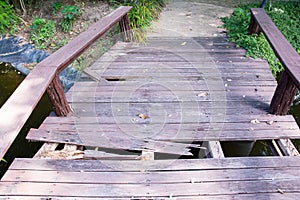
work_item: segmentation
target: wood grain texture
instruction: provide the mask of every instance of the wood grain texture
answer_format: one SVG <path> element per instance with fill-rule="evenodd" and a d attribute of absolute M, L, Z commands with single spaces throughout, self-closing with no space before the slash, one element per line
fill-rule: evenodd
<path fill-rule="evenodd" d="M 113 161 L 46 160 L 34 159 L 16 159 L 10 168 L 7 174 L 2 178 L 0 190 L 0 196 L 62 197 L 77 198 L 107 198 L 112 199 L 125 198 L 163 198 L 171 196 L 185 199 L 185 197 L 194 198 L 214 198 L 222 196 L 226 199 L 233 198 L 249 199 L 252 197 L 268 197 L 281 198 L 285 199 L 298 194 L 300 177 L 299 172 L 300 160 L 295 157 L 258 157 L 254 158 L 237 158 L 182 160 L 122 161 L 117 162 Z M 29 188 L 37 188 L 34 190 Z"/>

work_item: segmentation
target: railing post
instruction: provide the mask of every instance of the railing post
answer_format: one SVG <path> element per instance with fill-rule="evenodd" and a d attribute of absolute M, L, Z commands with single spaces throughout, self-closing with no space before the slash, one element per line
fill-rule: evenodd
<path fill-rule="evenodd" d="M 249 35 L 250 34 L 255 34 L 259 35 L 262 31 L 262 30 L 256 20 L 252 13 L 251 14 L 251 18 L 248 30 Z"/>
<path fill-rule="evenodd" d="M 279 115 L 286 115 L 291 105 L 298 90 L 292 79 L 286 71 L 284 71 L 281 76 L 280 80 L 277 87 L 272 99 L 270 106 L 269 112 L 272 114 Z"/>
<path fill-rule="evenodd" d="M 71 109 L 66 99 L 63 88 L 58 75 L 56 75 L 52 82 L 49 86 L 47 90 L 47 92 L 52 103 L 53 107 L 54 110 L 58 117 L 59 116 L 67 116 L 71 111 Z"/>
<path fill-rule="evenodd" d="M 130 22 L 128 16 L 128 14 L 127 14 L 125 15 L 124 15 L 122 19 L 121 19 L 119 23 L 123 38 L 123 41 L 126 42 L 130 42 L 132 38 L 132 31 L 130 26 Z"/>

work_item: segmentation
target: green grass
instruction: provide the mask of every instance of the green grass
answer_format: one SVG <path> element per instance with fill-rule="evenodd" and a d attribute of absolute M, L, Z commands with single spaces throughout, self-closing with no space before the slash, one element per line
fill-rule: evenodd
<path fill-rule="evenodd" d="M 146 28 L 147 28 L 151 25 L 152 21 L 156 20 L 158 19 L 161 12 L 166 3 L 166 0 L 109 0 L 110 4 L 116 7 L 121 6 L 119 5 L 128 6 L 132 6 L 132 10 L 130 11 L 128 15 L 130 22 L 130 24 L 133 30 L 133 40 L 139 42 L 140 42 L 144 41 L 146 32 Z"/>
<path fill-rule="evenodd" d="M 8 32 L 12 34 L 15 30 L 17 25 L 20 21 L 18 17 L 14 14 L 13 6 L 12 6 L 7 2 L 9 1 L 0 1 L 0 34 L 3 34 Z"/>
<path fill-rule="evenodd" d="M 70 30 L 78 16 L 82 15 L 81 14 L 81 11 L 79 7 L 77 6 L 72 6 L 66 5 L 66 7 L 65 5 L 61 11 L 62 16 L 63 15 L 62 21 L 60 22 L 60 26 L 63 31 L 66 32 L 70 31 Z"/>
<path fill-rule="evenodd" d="M 42 18 L 35 18 L 32 23 L 30 27 L 31 31 L 30 38 L 34 43 L 36 48 L 43 49 L 47 48 L 50 45 L 54 38 L 56 31 L 55 22 L 51 20 L 49 20 Z"/>
<path fill-rule="evenodd" d="M 235 9 L 231 16 L 229 17 L 222 18 L 224 25 L 228 32 L 228 36 L 230 37 L 230 41 L 235 42 L 238 47 L 244 47 L 247 51 L 246 56 L 257 58 L 261 58 L 267 60 L 270 66 L 270 68 L 274 76 L 277 77 L 282 72 L 283 68 L 274 53 L 263 34 L 259 35 L 248 35 L 248 28 L 250 21 L 251 14 L 250 13 L 250 8 L 259 7 L 259 4 L 248 4 L 244 5 L 241 5 Z M 300 11 L 300 2 L 294 2 L 292 1 L 288 2 L 274 2 L 267 5 L 265 9 L 267 13 L 279 29 L 292 45 L 299 54 L 300 52 L 300 19 L 299 15 Z"/>

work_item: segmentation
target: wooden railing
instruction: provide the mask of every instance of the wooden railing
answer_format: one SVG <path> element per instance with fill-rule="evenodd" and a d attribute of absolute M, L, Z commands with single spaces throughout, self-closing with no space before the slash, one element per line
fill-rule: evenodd
<path fill-rule="evenodd" d="M 77 58 L 112 27 L 119 22 L 124 41 L 130 41 L 131 35 L 129 21 L 127 13 L 130 11 L 131 7 L 124 6 L 119 8 L 110 14 L 101 19 L 87 30 L 79 35 L 67 44 L 38 64 L 23 81 L 7 101 L 0 109 L 0 154 L 2 159 L 3 157 L 18 134 L 31 114 L 45 92 L 46 90 L 52 102 L 54 110 L 58 116 L 67 116 L 71 111 L 66 99 L 58 74 Z"/>
<path fill-rule="evenodd" d="M 286 115 L 292 103 L 297 92 L 300 87 L 300 57 L 299 55 L 287 40 L 265 12 L 263 8 L 254 8 L 250 10 L 252 15 L 249 29 L 249 33 L 254 34 L 252 33 L 258 34 L 261 32 L 263 32 L 265 36 L 282 65 L 283 65 L 284 69 L 273 97 L 270 106 L 270 113 L 278 115 Z"/>

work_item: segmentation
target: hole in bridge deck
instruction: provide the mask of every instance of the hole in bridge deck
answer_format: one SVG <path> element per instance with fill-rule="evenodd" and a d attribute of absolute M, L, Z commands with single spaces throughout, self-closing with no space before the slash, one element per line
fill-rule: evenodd
<path fill-rule="evenodd" d="M 105 81 L 106 80 L 110 82 L 114 82 L 123 81 L 127 80 L 125 78 L 113 77 L 105 77 Z"/>
<path fill-rule="evenodd" d="M 254 142 L 250 141 L 231 141 L 221 142 L 222 149 L 225 157 L 236 157 L 257 156 L 278 156 L 278 154 L 276 150 L 272 144 L 272 141 L 268 140 L 263 140 L 265 141 L 258 141 Z"/>

